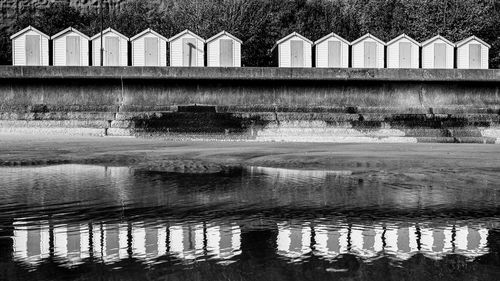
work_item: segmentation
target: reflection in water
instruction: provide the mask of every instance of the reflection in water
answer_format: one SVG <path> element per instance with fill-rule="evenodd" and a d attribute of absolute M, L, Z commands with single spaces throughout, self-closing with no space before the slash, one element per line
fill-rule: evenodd
<path fill-rule="evenodd" d="M 366 267 L 390 259 L 389 267 L 409 269 L 421 263 L 421 259 L 445 263 L 439 270 L 444 270 L 446 263 L 459 257 L 474 265 L 494 263 L 499 253 L 500 222 L 498 214 L 500 188 L 495 184 L 500 178 L 495 171 L 474 171 L 474 176 L 458 170 L 442 171 L 437 175 L 425 170 L 365 172 L 345 170 L 331 171 L 307 171 L 253 167 L 239 171 L 206 175 L 152 172 L 128 168 L 74 165 L 22 168 L 0 168 L 0 265 L 22 266 L 39 273 L 47 265 L 73 270 L 97 264 L 126 272 L 131 263 L 158 270 L 161 265 L 167 266 L 171 272 L 184 272 L 202 264 L 206 264 L 211 275 L 225 269 L 209 267 L 213 263 L 238 270 L 229 272 L 257 272 L 261 264 L 278 271 L 288 265 L 298 266 L 310 263 L 321 272 L 371 271 Z M 500 266 L 490 266 L 492 276 L 500 271 Z M 0 279 L 14 279 L 13 275 L 3 276 L 0 271 Z M 248 279 L 235 274 L 233 279 Z"/>
<path fill-rule="evenodd" d="M 48 258 L 52 254 L 65 264 L 69 266 L 83 263 L 86 258 L 93 257 L 100 259 L 105 263 L 113 263 L 123 259 L 134 258 L 149 262 L 168 254 L 186 261 L 205 259 L 223 260 L 233 258 L 241 253 L 241 228 L 237 225 L 224 225 L 197 223 L 172 225 L 145 223 L 117 223 L 91 224 L 90 228 L 83 224 L 65 225 L 27 225 L 22 222 L 14 221 L 14 256 L 16 260 L 35 265 Z M 312 254 L 323 258 L 332 259 L 342 254 L 352 254 L 368 260 L 385 254 L 398 259 L 404 260 L 419 252 L 431 258 L 438 259 L 448 254 L 458 254 L 471 258 L 483 255 L 489 252 L 487 244 L 488 229 L 480 226 L 467 226 L 448 225 L 427 227 L 418 224 L 410 226 L 384 225 L 359 225 L 351 226 L 340 222 L 333 225 L 298 222 L 292 224 L 280 221 L 277 225 L 278 233 L 276 239 L 277 251 L 279 255 L 297 260 L 305 258 Z M 53 250 L 50 245 L 51 236 L 54 240 Z"/>

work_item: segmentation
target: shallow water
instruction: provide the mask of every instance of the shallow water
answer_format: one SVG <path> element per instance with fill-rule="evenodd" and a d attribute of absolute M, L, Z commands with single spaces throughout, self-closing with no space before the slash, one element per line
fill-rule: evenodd
<path fill-rule="evenodd" d="M 496 280 L 500 273 L 500 175 L 496 169 L 465 170 L 448 168 L 439 170 L 401 165 L 401 169 L 384 170 L 379 167 L 351 170 L 325 171 L 308 171 L 255 167 L 215 174 L 186 174 L 149 171 L 130 168 L 77 165 L 61 165 L 44 167 L 0 168 L 0 280 L 47 280 L 51 279 L 126 280 L 329 280 L 336 277 L 351 280 Z"/>

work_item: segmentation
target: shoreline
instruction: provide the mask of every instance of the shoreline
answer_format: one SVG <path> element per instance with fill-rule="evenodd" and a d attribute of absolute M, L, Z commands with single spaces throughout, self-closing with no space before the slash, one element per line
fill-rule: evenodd
<path fill-rule="evenodd" d="M 233 169 L 254 166 L 310 170 L 346 170 L 359 171 L 374 170 L 409 169 L 418 162 L 431 169 L 454 168 L 479 168 L 498 169 L 500 165 L 500 152 L 497 145 L 479 144 L 400 144 L 340 143 L 336 144 L 328 143 L 255 142 L 219 141 L 202 142 L 198 141 L 167 141 L 160 139 L 151 139 L 127 137 L 82 137 L 0 134 L 0 167 L 56 165 L 65 164 L 87 164 L 140 167 L 146 169 L 170 172 L 207 173 L 227 171 Z"/>

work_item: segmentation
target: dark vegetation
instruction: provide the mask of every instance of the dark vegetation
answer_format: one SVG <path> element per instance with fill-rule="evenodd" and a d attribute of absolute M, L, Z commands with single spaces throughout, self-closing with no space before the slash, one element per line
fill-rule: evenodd
<path fill-rule="evenodd" d="M 109 5 L 109 0 L 104 0 L 104 27 L 112 27 L 128 36 L 132 36 L 149 27 L 168 37 L 188 28 L 206 39 L 221 31 L 226 30 L 243 40 L 242 61 L 243 66 L 271 66 L 269 52 L 275 41 L 295 30 L 314 41 L 333 31 L 351 41 L 369 32 L 387 42 L 403 32 L 421 42 L 437 34 L 441 34 L 454 42 L 461 40 L 471 35 L 476 35 L 492 45 L 490 52 L 490 68 L 500 67 L 500 0 L 155 0 L 151 1 L 139 0 L 124 0 L 122 5 L 118 7 Z M 59 1 L 44 7 L 27 8 L 8 23 L 4 22 L 0 32 L 0 64 L 11 64 L 11 47 L 9 35 L 31 24 L 51 36 L 67 27 L 72 26 L 91 36 L 100 31 L 99 10 L 97 6 L 85 9 L 69 5 L 69 1 Z"/>

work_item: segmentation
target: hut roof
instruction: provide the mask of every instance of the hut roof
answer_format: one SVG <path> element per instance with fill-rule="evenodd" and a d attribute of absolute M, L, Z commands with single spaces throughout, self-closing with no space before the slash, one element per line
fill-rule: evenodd
<path fill-rule="evenodd" d="M 113 33 L 119 36 L 128 41 L 129 41 L 129 38 L 115 30 L 111 28 L 107 28 L 102 32 L 103 36 L 108 33 Z M 100 32 L 98 33 L 92 37 L 91 36 L 91 40 L 96 40 L 94 39 L 100 38 L 101 34 Z"/>
<path fill-rule="evenodd" d="M 446 43 L 453 47 L 455 47 L 455 44 L 454 44 L 450 41 L 444 37 L 440 35 L 437 35 L 427 40 L 422 43 L 421 44 L 422 47 L 424 47 L 428 45 L 437 40 L 441 40 Z"/>
<path fill-rule="evenodd" d="M 347 44 L 350 45 L 350 42 L 349 42 L 340 36 L 333 32 L 321 38 L 314 42 L 314 46 L 315 45 L 319 44 L 328 39 L 332 37 L 334 37 Z"/>
<path fill-rule="evenodd" d="M 295 36 L 296 36 L 312 45 L 313 43 L 312 41 L 307 38 L 296 32 L 294 32 L 277 41 L 274 45 L 271 50 L 272 51 L 280 44 L 286 41 Z"/>
<path fill-rule="evenodd" d="M 160 34 L 149 28 L 145 30 L 134 36 L 130 38 L 130 41 L 134 41 L 149 33 L 150 33 L 168 42 L 169 41 L 168 38 L 165 37 Z"/>
<path fill-rule="evenodd" d="M 170 38 L 169 39 L 170 42 L 175 40 L 186 34 L 188 34 L 200 40 L 204 43 L 205 41 L 204 39 L 187 29 L 177 34 Z"/>
<path fill-rule="evenodd" d="M 401 39 L 406 39 L 415 44 L 418 46 L 422 45 L 421 44 L 412 38 L 407 35 L 403 33 L 403 34 L 400 35 L 386 43 L 387 46 L 391 45 L 395 43 Z"/>
<path fill-rule="evenodd" d="M 368 33 L 357 39 L 352 42 L 351 41 L 351 45 L 354 45 L 368 38 L 372 39 L 385 46 L 386 44 L 385 42 L 380 39 L 369 33 Z"/>
<path fill-rule="evenodd" d="M 30 25 L 30 26 L 27 27 L 16 33 L 9 38 L 12 40 L 16 38 L 29 31 L 33 31 L 48 39 L 50 39 L 50 37 L 44 33 L 35 28 Z"/>
<path fill-rule="evenodd" d="M 90 39 L 89 36 L 88 36 L 81 32 L 71 27 L 69 27 L 56 34 L 51 37 L 52 40 L 56 39 L 70 32 L 74 32 L 88 40 Z"/>
<path fill-rule="evenodd" d="M 486 46 L 487 48 L 491 48 L 491 46 L 482 40 L 475 36 L 471 36 L 469 37 L 464 39 L 456 43 L 456 47 L 460 47 L 473 40 L 475 40 Z"/>
<path fill-rule="evenodd" d="M 222 36 L 225 35 L 240 43 L 241 45 L 242 41 L 241 40 L 228 32 L 224 31 L 221 32 L 213 36 L 206 40 L 206 43 L 211 43 L 209 42 L 213 41 Z"/>

